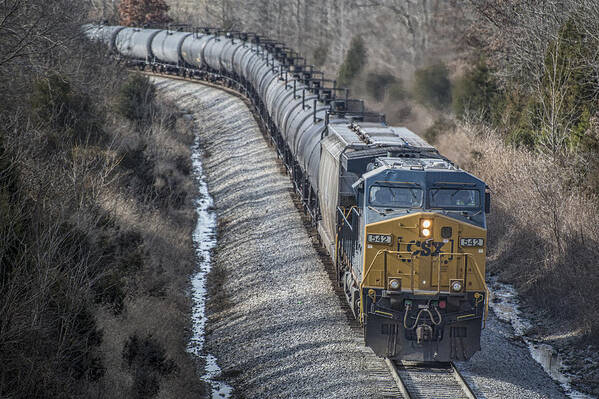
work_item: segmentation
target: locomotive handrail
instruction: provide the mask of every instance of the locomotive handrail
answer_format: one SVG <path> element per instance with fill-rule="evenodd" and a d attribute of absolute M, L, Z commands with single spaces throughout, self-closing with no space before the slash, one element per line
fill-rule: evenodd
<path fill-rule="evenodd" d="M 394 251 L 383 249 L 378 251 L 368 268 L 362 279 L 360 283 L 360 304 L 361 302 L 360 311 L 360 322 L 363 323 L 364 306 L 363 295 L 363 289 L 364 285 L 377 257 L 382 253 L 397 254 L 405 254 L 410 255 L 412 261 L 415 256 L 413 252 L 407 251 Z M 413 293 L 414 291 L 414 284 L 413 280 L 414 274 L 414 264 L 415 263 L 411 262 L 412 266 L 411 275 L 411 287 Z M 386 275 L 385 278 L 386 281 Z"/>
<path fill-rule="evenodd" d="M 348 209 L 347 208 L 338 206 L 336 211 L 342 215 L 345 222 L 349 227 L 353 232 L 353 228 L 349 222 L 347 218 L 350 214 L 355 213 L 359 216 L 358 210 L 357 206 L 353 205 Z"/>
<path fill-rule="evenodd" d="M 337 209 L 338 213 L 342 216 L 344 221 L 353 232 L 353 229 L 351 225 L 348 220 L 344 211 L 345 210 L 338 206 Z M 349 211 L 348 214 L 349 216 Z"/>
<path fill-rule="evenodd" d="M 483 287 L 486 295 L 485 305 L 484 326 L 486 328 L 486 323 L 488 316 L 488 312 L 490 296 L 490 292 L 476 260 L 473 254 L 464 252 L 460 253 L 442 252 L 437 255 L 439 259 L 439 275 L 440 273 L 440 265 L 441 267 L 440 258 L 442 256 L 465 256 L 468 257 L 469 255 L 474 262 L 477 276 Z M 467 273 L 467 269 L 464 270 L 464 277 Z M 438 284 L 440 284 L 440 277 L 438 280 Z"/>
<path fill-rule="evenodd" d="M 363 322 L 364 306 L 363 297 L 362 299 L 364 286 L 377 258 L 382 254 L 395 254 L 399 255 L 403 254 L 410 255 L 411 271 L 411 289 L 412 293 L 415 293 L 414 284 L 414 277 L 415 273 L 413 259 L 420 256 L 410 251 L 395 251 L 386 249 L 382 249 L 377 252 L 365 273 L 360 284 L 360 294 L 361 298 L 360 315 L 360 321 Z M 484 324 L 483 327 L 486 327 L 486 323 L 488 315 L 489 302 L 490 298 L 490 292 L 484 279 L 474 256 L 470 253 L 461 253 L 443 252 L 438 255 L 439 261 L 437 284 L 437 292 L 434 294 L 440 294 L 440 284 L 441 280 L 440 276 L 441 272 L 440 256 L 459 256 L 472 257 L 478 277 L 484 289 L 486 295 L 485 306 L 485 311 L 483 320 Z M 386 285 L 386 266 L 384 280 Z M 466 269 L 464 273 L 466 275 L 467 271 Z"/>

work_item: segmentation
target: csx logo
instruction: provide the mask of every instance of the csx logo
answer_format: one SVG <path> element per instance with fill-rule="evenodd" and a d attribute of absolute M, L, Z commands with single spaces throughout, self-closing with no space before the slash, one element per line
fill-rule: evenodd
<path fill-rule="evenodd" d="M 430 240 L 423 241 L 411 240 L 407 245 L 406 251 L 410 252 L 415 256 L 435 256 L 439 255 L 442 251 L 443 247 L 445 246 L 446 242 L 437 242 Z M 453 240 L 450 240 L 452 245 L 453 247 Z M 399 247 L 397 251 L 400 251 Z"/>

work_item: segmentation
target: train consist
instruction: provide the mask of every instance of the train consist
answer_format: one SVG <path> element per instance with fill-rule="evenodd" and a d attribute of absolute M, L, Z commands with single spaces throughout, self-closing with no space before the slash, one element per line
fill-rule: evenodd
<path fill-rule="evenodd" d="M 434 362 L 468 359 L 480 348 L 480 333 L 488 312 L 488 292 L 485 282 L 486 218 L 490 205 L 490 196 L 483 181 L 460 169 L 439 154 L 437 150 L 406 128 L 388 126 L 383 115 L 365 112 L 363 101 L 348 98 L 346 89 L 339 88 L 296 53 L 282 44 L 253 34 L 202 29 L 191 32 L 111 26 L 87 25 L 85 31 L 89 38 L 106 43 L 114 53 L 139 67 L 222 83 L 234 87 L 249 98 L 289 171 L 296 189 L 316 225 L 322 241 L 336 267 L 338 281 L 355 316 L 363 325 L 365 342 L 376 354 L 393 359 Z"/>

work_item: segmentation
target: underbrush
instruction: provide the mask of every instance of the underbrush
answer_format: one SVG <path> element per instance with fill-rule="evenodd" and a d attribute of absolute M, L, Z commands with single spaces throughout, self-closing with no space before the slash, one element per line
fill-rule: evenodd
<path fill-rule="evenodd" d="M 575 184 L 577 179 L 575 155 L 558 163 L 551 158 L 525 149 L 506 146 L 497 133 L 479 126 L 461 125 L 455 132 L 438 138 L 438 147 L 442 153 L 485 181 L 492 189 L 492 210 L 488 219 L 489 235 L 488 271 L 515 285 L 525 300 L 539 308 L 558 321 L 570 323 L 575 328 L 581 326 L 585 342 L 599 343 L 599 311 L 595 305 L 599 299 L 599 272 L 596 265 L 599 254 L 599 200 Z"/>
<path fill-rule="evenodd" d="M 195 372 L 195 365 L 186 351 L 189 329 L 188 277 L 194 270 L 195 258 L 191 236 L 195 218 L 193 200 L 196 190 L 191 173 L 191 145 L 193 141 L 193 128 L 180 117 L 174 106 L 140 96 L 138 90 L 147 91 L 149 83 L 145 77 L 133 75 L 128 80 L 120 94 L 119 103 L 126 97 L 139 101 L 136 115 L 126 114 L 129 120 L 114 132 L 115 141 L 121 143 L 116 150 L 121 160 L 114 186 L 99 195 L 98 205 L 116 221 L 111 230 L 111 236 L 118 241 L 107 247 L 106 256 L 107 263 L 103 275 L 109 280 L 104 286 L 116 302 L 106 301 L 99 315 L 99 325 L 106 331 L 102 349 L 105 354 L 106 376 L 98 385 L 100 391 L 109 396 L 118 396 L 125 392 L 130 396 L 138 398 L 163 397 L 196 397 L 203 394 L 203 388 Z M 149 115 L 144 119 L 137 118 L 139 114 Z"/>

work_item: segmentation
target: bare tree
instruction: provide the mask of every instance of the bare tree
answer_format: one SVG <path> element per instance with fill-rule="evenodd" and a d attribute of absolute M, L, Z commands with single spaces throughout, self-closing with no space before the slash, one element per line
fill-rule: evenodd
<path fill-rule="evenodd" d="M 122 0 L 119 6 L 119 11 L 121 18 L 121 24 L 127 26 L 141 26 L 147 24 L 164 24 L 170 22 L 171 18 L 167 15 L 169 7 L 164 0 Z"/>
<path fill-rule="evenodd" d="M 539 143 L 552 157 L 556 161 L 561 153 L 566 149 L 571 133 L 571 128 L 576 118 L 573 109 L 567 106 L 567 98 L 570 92 L 569 87 L 569 81 L 572 74 L 572 65 L 567 58 L 563 64 L 564 55 L 559 53 L 561 48 L 559 37 L 555 44 L 551 47 L 548 55 L 549 61 L 546 65 L 542 79 L 537 85 L 537 97 L 540 101 L 539 118 L 541 122 L 541 131 Z"/>
<path fill-rule="evenodd" d="M 0 0 L 0 55 L 0 68 L 5 65 L 14 61 L 28 57 L 41 58 L 58 49 L 63 48 L 67 42 L 80 35 L 80 32 L 73 32 L 69 29 L 78 19 L 82 22 L 82 17 L 76 17 L 79 11 L 81 16 L 87 14 L 79 3 L 68 0 L 59 0 L 46 3 L 21 0 Z M 72 9 L 74 14 L 65 14 L 64 9 Z M 65 32 L 71 33 L 64 36 Z"/>
<path fill-rule="evenodd" d="M 119 14 L 118 9 L 118 4 L 116 0 L 89 0 L 90 13 L 90 17 L 95 20 L 111 23 L 117 23 Z"/>

